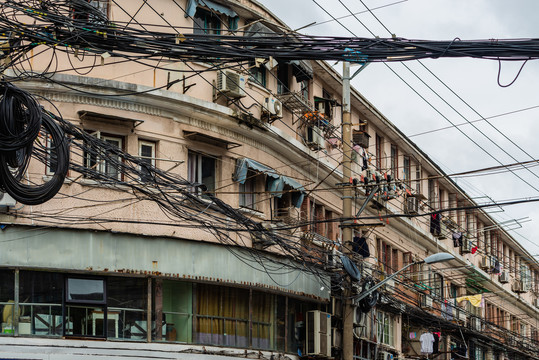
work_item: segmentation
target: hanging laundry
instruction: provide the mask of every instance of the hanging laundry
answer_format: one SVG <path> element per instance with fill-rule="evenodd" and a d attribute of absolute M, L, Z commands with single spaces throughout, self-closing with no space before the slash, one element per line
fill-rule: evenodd
<path fill-rule="evenodd" d="M 441 334 L 440 332 L 434 332 L 433 335 L 434 339 L 433 346 L 433 354 L 438 354 L 439 352 L 439 345 Z"/>
<path fill-rule="evenodd" d="M 477 252 L 478 248 L 478 246 L 474 246 L 473 248 L 472 246 L 471 253 L 471 254 L 475 254 Z"/>
<path fill-rule="evenodd" d="M 415 332 L 410 332 L 409 334 L 409 338 L 411 339 L 415 339 L 417 337 L 417 333 Z"/>
<path fill-rule="evenodd" d="M 497 260 L 496 259 L 493 267 L 492 270 L 493 275 L 494 274 L 499 274 L 501 273 L 501 269 L 500 262 Z"/>
<path fill-rule="evenodd" d="M 440 224 L 441 214 L 439 213 L 433 213 L 432 215 L 431 213 L 430 224 L 430 233 L 436 236 L 439 236 L 441 233 L 441 228 Z"/>
<path fill-rule="evenodd" d="M 458 302 L 465 301 L 463 300 L 468 300 L 472 306 L 477 307 L 481 307 L 482 299 L 482 294 L 477 294 L 475 295 L 470 295 L 459 297 L 455 300 Z"/>
<path fill-rule="evenodd" d="M 424 354 L 432 354 L 433 352 L 433 345 L 435 340 L 433 335 L 429 332 L 424 332 L 420 337 L 421 349 L 421 353 Z"/>
<path fill-rule="evenodd" d="M 370 257 L 370 252 L 369 247 L 367 241 L 365 237 L 361 237 L 355 236 L 353 239 L 353 251 L 365 258 Z"/>
<path fill-rule="evenodd" d="M 461 247 L 462 245 L 462 232 L 455 232 L 452 234 L 452 238 L 454 243 L 454 247 Z"/>

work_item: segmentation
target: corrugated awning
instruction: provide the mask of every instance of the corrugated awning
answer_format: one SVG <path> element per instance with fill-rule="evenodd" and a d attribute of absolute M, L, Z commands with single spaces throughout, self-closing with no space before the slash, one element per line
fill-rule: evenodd
<path fill-rule="evenodd" d="M 260 163 L 254 160 L 247 158 L 241 158 L 237 160 L 235 173 L 234 176 L 234 180 L 242 184 L 244 184 L 247 178 L 247 174 L 249 169 L 261 173 L 263 173 L 273 178 L 279 178 L 280 176 L 275 170 Z"/>
<path fill-rule="evenodd" d="M 273 169 L 249 158 L 241 158 L 237 160 L 234 176 L 234 180 L 242 184 L 244 184 L 247 179 L 247 174 L 249 169 L 267 175 L 266 184 L 266 189 L 270 192 L 272 196 L 281 198 L 285 187 L 286 186 L 298 191 L 293 191 L 291 194 L 291 199 L 294 205 L 299 208 L 304 199 L 305 193 L 305 188 L 300 183 L 289 177 L 279 174 Z"/>
<path fill-rule="evenodd" d="M 310 61 L 306 60 L 293 60 L 289 63 L 292 65 L 292 70 L 293 74 L 298 82 L 305 80 L 309 80 L 313 79 L 313 72 L 314 74 L 313 68 Z"/>
<path fill-rule="evenodd" d="M 214 2 L 209 0 L 188 0 L 188 1 L 185 13 L 185 17 L 193 17 L 196 12 L 196 8 L 200 6 L 208 8 L 218 13 L 223 14 L 229 17 L 233 18 L 238 16 L 236 12 L 229 8 L 223 5 Z"/>

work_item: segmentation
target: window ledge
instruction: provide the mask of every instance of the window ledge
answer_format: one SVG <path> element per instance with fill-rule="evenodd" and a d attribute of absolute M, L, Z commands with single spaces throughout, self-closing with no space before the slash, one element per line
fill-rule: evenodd
<path fill-rule="evenodd" d="M 240 207 L 237 209 L 241 212 L 245 214 L 254 216 L 263 220 L 267 219 L 266 218 L 265 214 L 263 212 L 256 210 L 244 207 Z"/>
<path fill-rule="evenodd" d="M 248 81 L 248 85 L 250 88 L 254 88 L 263 92 L 268 98 L 271 94 L 270 90 L 261 85 L 250 80 Z"/>

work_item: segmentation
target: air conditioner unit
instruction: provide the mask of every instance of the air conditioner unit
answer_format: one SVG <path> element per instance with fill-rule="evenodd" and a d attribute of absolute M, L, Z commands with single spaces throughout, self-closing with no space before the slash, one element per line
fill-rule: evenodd
<path fill-rule="evenodd" d="M 463 236 L 461 251 L 461 254 L 464 254 L 471 253 L 471 251 L 473 244 L 471 240 Z"/>
<path fill-rule="evenodd" d="M 308 311 L 306 318 L 306 351 L 305 355 L 309 355 L 325 357 L 331 357 L 331 314 L 315 310 L 313 311 Z"/>
<path fill-rule="evenodd" d="M 341 318 L 342 316 L 343 305 L 342 300 L 339 299 L 335 297 L 331 297 L 331 313 L 333 317 L 336 317 Z"/>
<path fill-rule="evenodd" d="M 325 137 L 324 139 L 323 132 L 316 126 L 309 126 L 308 128 L 307 126 L 306 140 L 306 144 L 311 148 L 315 150 L 325 149 Z"/>
<path fill-rule="evenodd" d="M 509 283 L 509 275 L 507 271 L 502 271 L 499 275 L 499 279 L 500 283 L 504 284 Z"/>
<path fill-rule="evenodd" d="M 270 98 L 265 98 L 265 100 L 263 106 L 263 110 L 269 114 L 273 117 L 278 118 L 282 118 L 283 116 L 283 109 L 282 102 L 272 97 L 268 97 Z"/>
<path fill-rule="evenodd" d="M 534 301 L 534 306 L 538 308 L 539 308 L 539 298 L 536 298 Z"/>
<path fill-rule="evenodd" d="M 16 204 L 16 200 L 11 197 L 8 193 L 0 192 L 0 208 L 5 208 L 14 207 Z"/>
<path fill-rule="evenodd" d="M 522 280 L 515 280 L 512 284 L 512 291 L 516 293 L 523 293 L 527 292 L 527 290 Z"/>
<path fill-rule="evenodd" d="M 332 328 L 332 337 L 331 335 L 332 343 L 332 347 L 337 348 L 342 348 L 342 333 L 341 329 L 337 328 Z"/>
<path fill-rule="evenodd" d="M 409 214 L 418 214 L 419 210 L 419 203 L 418 198 L 411 196 L 410 196 L 406 198 L 406 212 Z"/>
<path fill-rule="evenodd" d="M 394 360 L 394 354 L 391 353 L 386 351 L 380 351 L 378 354 L 378 360 Z"/>
<path fill-rule="evenodd" d="M 490 260 L 488 256 L 482 256 L 480 259 L 480 268 L 484 270 L 488 270 L 490 267 Z"/>
<path fill-rule="evenodd" d="M 433 308 L 433 298 L 427 295 L 421 295 L 421 307 L 427 309 L 429 309 Z"/>
<path fill-rule="evenodd" d="M 246 80 L 245 76 L 239 74 L 233 71 L 228 70 L 218 71 L 217 80 L 217 89 L 228 97 L 234 98 L 238 98 L 245 97 L 245 88 Z"/>

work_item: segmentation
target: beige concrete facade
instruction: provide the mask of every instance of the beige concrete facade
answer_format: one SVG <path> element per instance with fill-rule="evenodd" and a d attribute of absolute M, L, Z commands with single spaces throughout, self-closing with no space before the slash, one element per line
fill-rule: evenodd
<path fill-rule="evenodd" d="M 105 185 L 71 170 L 58 196 L 39 206 L 11 206 L 0 214 L 0 223 L 7 226 L 0 235 L 3 282 L 0 286 L 0 304 L 18 316 L 4 318 L 0 357 L 64 359 L 85 349 L 80 358 L 101 358 L 86 350 L 90 348 L 101 356 L 144 358 L 150 354 L 183 352 L 189 358 L 248 357 L 259 351 L 262 358 L 295 358 L 306 350 L 300 333 L 308 310 L 331 313 L 332 357 L 340 358 L 341 286 L 350 286 L 338 257 L 343 249 L 338 221 L 342 214 L 341 76 L 326 62 L 310 62 L 314 72 L 307 81 L 297 81 L 292 64 L 233 64 L 226 76 L 240 75 L 245 81 L 244 95 L 231 101 L 216 90 L 221 73 L 205 62 L 181 62 L 164 58 L 156 70 L 153 62 L 135 64 L 113 56 L 102 60 L 81 52 L 66 54 L 58 51 L 55 80 L 25 79 L 16 85 L 49 100 L 43 106 L 100 138 L 116 142 L 127 153 L 139 157 L 143 146 L 150 151 L 153 165 L 195 183 L 202 181 L 188 169 L 207 160 L 213 164 L 210 178 L 217 197 L 241 213 L 288 237 L 290 246 L 325 254 L 320 277 L 297 269 L 303 265 L 281 256 L 286 252 L 274 245 L 261 250 L 249 234 L 225 230 L 235 244 L 223 244 L 215 234 L 196 223 L 173 217 L 155 203 L 121 185 Z M 352 172 L 359 182 L 354 200 L 354 213 L 360 209 L 377 175 L 382 187 L 357 220 L 356 236 L 365 236 L 371 256 L 353 258 L 363 273 L 379 281 L 406 265 L 440 251 L 456 255 L 449 264 L 414 266 L 383 288 L 377 306 L 362 316 L 355 328 L 355 359 L 380 359 L 383 353 L 402 359 L 421 359 L 419 338 L 422 332 L 441 332 L 439 359 L 458 359 L 457 350 L 462 347 L 472 359 L 539 359 L 539 263 L 507 232 L 484 211 L 429 158 L 368 102 L 368 95 L 352 89 L 352 119 L 357 143 Z M 133 278 L 148 285 L 137 311 L 101 303 L 111 322 L 98 339 L 119 342 L 116 350 L 109 342 L 90 346 L 83 329 L 69 331 L 73 319 L 66 315 L 66 286 L 48 311 L 40 310 L 43 316 L 62 316 L 63 330 L 53 331 L 51 326 L 24 325 L 44 303 L 25 299 L 24 278 L 39 278 L 33 273 L 62 274 L 65 285 L 72 276 L 103 279 L 112 284 L 116 278 Z M 170 24 L 187 33 L 193 31 L 194 22 L 181 11 L 191 3 L 197 7 L 197 16 L 218 16 L 225 25 L 229 18 L 201 1 L 157 0 L 139 10 L 141 1 L 119 0 L 108 5 L 108 17 L 112 23 L 128 22 L 131 14 L 145 24 Z M 249 158 L 302 185 L 306 196 L 297 208 L 288 197 L 281 201 L 266 190 L 266 175 L 254 171 L 255 181 L 243 192 L 234 176 L 239 159 Z M 248 29 L 250 23 L 261 22 L 279 35 L 287 27 L 259 3 L 247 0 L 211 1 L 238 14 L 237 28 Z M 249 299 L 247 317 L 200 312 L 206 285 L 236 294 L 226 300 L 233 303 L 246 293 Z M 252 250 L 266 252 L 290 266 L 287 275 L 272 276 L 264 262 L 251 273 L 242 261 Z M 164 300 L 169 290 L 178 299 L 174 281 L 191 288 L 192 299 L 176 306 Z M 50 62 L 52 51 L 35 48 L 28 65 L 37 73 Z M 45 164 L 34 162 L 28 172 L 28 181 L 40 183 L 49 177 Z M 322 146 L 308 137 L 314 124 L 309 115 L 324 119 Z M 282 115 L 270 117 L 263 106 L 267 98 L 283 102 Z M 259 320 L 253 318 L 259 298 L 272 298 Z M 224 323 L 222 330 L 203 330 L 205 318 Z M 226 320 L 235 318 L 235 341 L 227 340 Z M 482 295 L 478 308 L 456 297 Z M 85 166 L 85 154 L 72 150 L 71 160 Z M 108 326 L 124 328 L 124 335 L 105 333 Z M 439 234 L 432 232 L 432 215 L 438 213 Z M 87 65 L 91 71 L 83 75 L 71 69 Z M 463 234 L 463 244 L 455 246 L 453 234 Z M 146 333 L 137 338 L 134 326 L 146 327 Z M 120 316 L 134 318 L 129 329 Z M 333 278 L 331 289 L 320 284 Z M 238 34 L 222 26 L 222 34 Z M 249 324 L 245 333 L 237 321 Z M 130 351 L 128 341 L 138 341 Z M 242 194 L 256 195 L 246 201 Z M 296 106 L 288 98 L 294 93 Z M 301 190 L 287 187 L 289 193 Z"/>

